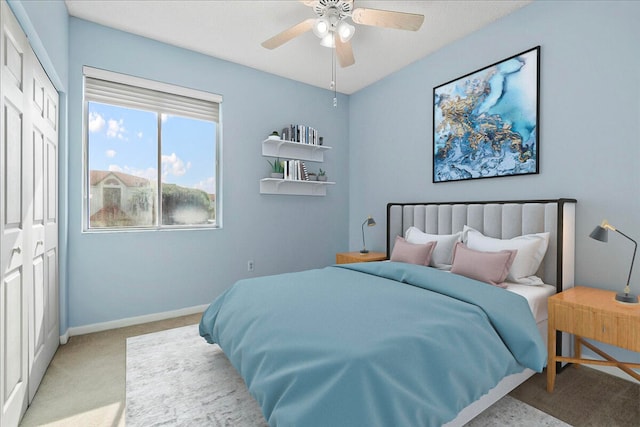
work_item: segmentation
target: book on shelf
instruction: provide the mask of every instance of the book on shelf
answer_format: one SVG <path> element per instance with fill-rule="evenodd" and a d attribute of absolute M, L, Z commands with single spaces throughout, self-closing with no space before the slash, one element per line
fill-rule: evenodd
<path fill-rule="evenodd" d="M 308 175 L 305 163 L 299 160 L 283 160 L 284 178 L 286 180 L 293 180 L 308 181 Z"/>
<path fill-rule="evenodd" d="M 297 125 L 291 124 L 290 126 L 282 129 L 281 136 L 282 140 L 294 142 L 311 145 L 319 145 L 319 135 L 318 131 L 314 128 L 304 125 Z"/>

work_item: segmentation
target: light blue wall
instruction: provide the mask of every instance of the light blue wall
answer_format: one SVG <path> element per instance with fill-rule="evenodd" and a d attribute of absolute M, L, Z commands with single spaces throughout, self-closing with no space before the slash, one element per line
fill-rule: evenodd
<path fill-rule="evenodd" d="M 68 65 L 69 19 L 66 7 L 63 1 L 36 0 L 25 1 L 9 0 L 8 3 L 28 38 L 29 42 L 47 74 L 59 93 L 59 123 L 58 134 L 59 173 L 58 177 L 59 187 L 58 207 L 59 233 L 58 251 L 59 267 L 59 291 L 60 331 L 62 336 L 68 327 L 67 292 L 67 209 L 67 141 L 67 107 Z"/>
<path fill-rule="evenodd" d="M 247 277 L 246 260 L 255 259 L 257 275 L 319 267 L 333 262 L 334 252 L 361 248 L 360 223 L 370 213 L 380 224 L 366 231 L 370 249 L 385 250 L 385 206 L 388 201 L 428 201 L 571 197 L 577 198 L 576 284 L 619 290 L 626 279 L 632 246 L 615 234 L 606 245 L 588 239 L 587 234 L 604 217 L 633 237 L 640 238 L 640 225 L 637 214 L 640 203 L 640 59 L 638 55 L 640 2 L 536 2 L 349 97 L 341 96 L 337 111 L 329 107 L 331 93 L 236 65 L 67 17 L 61 2 L 11 0 L 10 5 L 37 48 L 64 97 L 69 90 L 69 163 L 66 159 L 66 136 L 61 146 L 61 253 L 68 249 L 71 261 L 61 265 L 61 329 L 207 303 L 239 278 Z M 81 65 L 89 65 L 219 93 L 224 96 L 224 229 L 217 231 L 81 234 Z M 537 45 L 541 45 L 540 175 L 438 184 L 431 184 L 432 87 Z M 324 166 L 339 184 L 330 188 L 328 197 L 259 196 L 258 179 L 267 173 L 267 162 L 260 156 L 259 141 L 275 127 L 293 122 L 306 123 L 319 128 L 332 149 Z M 635 290 L 640 292 L 640 267 L 631 279 Z M 69 212 L 69 230 L 65 229 L 65 209 Z"/>
<path fill-rule="evenodd" d="M 339 96 L 338 108 L 333 109 L 331 92 L 227 62 L 77 19 L 70 18 L 69 92 L 69 257 L 69 327 L 79 326 L 206 304 L 237 280 L 246 277 L 323 267 L 335 262 L 335 253 L 346 248 L 348 236 L 348 96 Z M 82 69 L 86 65 L 211 92 L 222 95 L 223 139 L 223 230 L 101 233 L 82 233 Z M 320 130 L 326 145 L 333 147 L 325 157 L 325 164 L 309 164 L 315 169 L 321 165 L 337 184 L 328 188 L 326 197 L 259 195 L 259 180 L 269 174 L 269 165 L 262 155 L 260 142 L 272 131 L 291 123 L 307 124 Z M 255 272 L 247 272 L 248 259 L 255 260 Z"/>
<path fill-rule="evenodd" d="M 633 249 L 632 243 L 618 235 L 611 235 L 607 245 L 588 238 L 589 233 L 604 217 L 631 236 L 640 239 L 640 167 L 640 57 L 637 53 L 640 45 L 640 2 L 553 2 L 542 1 L 534 3 L 374 84 L 350 97 L 350 214 L 350 248 L 360 248 L 362 218 L 371 213 L 383 224 L 388 201 L 438 201 L 523 199 L 569 197 L 577 199 L 576 284 L 609 289 L 621 290 L 626 281 Z M 540 175 L 432 184 L 432 89 L 436 86 L 537 45 L 541 45 L 540 106 Z M 374 227 L 368 231 L 370 249 L 385 250 L 385 227 Z M 634 291 L 640 294 L 640 267 L 635 269 L 632 280 Z M 640 361 L 640 355 L 636 354 L 632 358 Z"/>

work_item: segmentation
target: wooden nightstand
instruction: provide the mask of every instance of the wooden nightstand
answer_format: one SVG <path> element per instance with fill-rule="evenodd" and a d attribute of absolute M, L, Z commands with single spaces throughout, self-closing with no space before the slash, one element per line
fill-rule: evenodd
<path fill-rule="evenodd" d="M 547 375 L 547 391 L 552 392 L 555 384 L 556 368 L 556 362 L 560 361 L 581 364 L 616 366 L 639 381 L 640 375 L 631 369 L 640 367 L 639 363 L 620 362 L 583 339 L 587 338 L 640 353 L 640 305 L 625 304 L 615 301 L 615 292 L 600 289 L 584 287 L 576 287 L 552 296 L 548 298 L 548 352 Z M 556 330 L 574 334 L 574 357 L 556 356 Z M 581 358 L 581 344 L 605 359 L 601 360 L 585 359 Z"/>
<path fill-rule="evenodd" d="M 357 252 L 348 252 L 344 253 L 336 253 L 336 264 L 342 264 L 362 262 L 382 261 L 387 259 L 386 254 L 381 252 L 371 252 L 364 254 Z"/>

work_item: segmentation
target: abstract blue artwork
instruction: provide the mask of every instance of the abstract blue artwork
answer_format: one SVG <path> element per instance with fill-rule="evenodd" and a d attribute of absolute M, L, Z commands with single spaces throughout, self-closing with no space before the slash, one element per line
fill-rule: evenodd
<path fill-rule="evenodd" d="M 433 183 L 483 178 L 535 174 L 539 172 L 538 110 L 539 106 L 539 46 L 441 85 L 433 89 Z"/>

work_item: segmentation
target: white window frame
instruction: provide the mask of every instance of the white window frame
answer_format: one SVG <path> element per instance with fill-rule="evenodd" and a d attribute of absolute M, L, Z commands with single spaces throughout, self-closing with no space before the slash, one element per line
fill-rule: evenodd
<path fill-rule="evenodd" d="M 83 174 L 82 231 L 90 233 L 192 229 L 222 229 L 222 96 L 207 92 L 91 67 L 83 66 Z M 150 104 L 157 103 L 159 113 L 174 114 L 191 118 L 207 120 L 216 122 L 215 178 L 216 182 L 215 199 L 215 224 L 175 225 L 157 225 L 142 227 L 117 227 L 89 228 L 90 208 L 89 202 L 90 186 L 88 150 L 89 137 L 88 120 L 88 102 L 97 102 L 137 109 L 148 109 Z M 117 85 L 130 85 L 134 89 L 111 97 L 109 94 L 109 83 L 115 84 L 114 94 L 118 92 Z M 161 181 L 158 181 L 158 203 L 161 203 Z M 164 101 L 163 95 L 171 100 L 167 105 Z M 102 82 L 106 90 L 102 93 Z M 95 85 L 97 79 L 103 81 Z M 158 169 L 160 174 L 161 168 L 159 164 Z M 86 95 L 89 88 L 90 95 Z"/>

